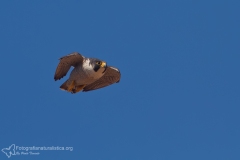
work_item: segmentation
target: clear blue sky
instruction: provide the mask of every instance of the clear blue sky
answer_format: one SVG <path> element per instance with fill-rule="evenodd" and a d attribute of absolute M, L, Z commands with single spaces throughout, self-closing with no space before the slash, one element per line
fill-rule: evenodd
<path fill-rule="evenodd" d="M 0 149 L 5 148 L 13 144 L 26 147 L 35 146 L 53 146 L 74 147 L 73 151 L 40 151 L 40 155 L 36 156 L 25 155 L 10 157 L 16 159 L 68 159 L 91 160 L 222 160 L 230 159 L 235 160 L 240 160 L 240 71 L 240 16 L 240 1 L 206 1 L 180 0 L 132 1 L 91 1 L 23 1 L 9 0 L 0 2 L 0 40 L 1 52 L 0 65 L 1 69 L 0 112 Z M 53 78 L 59 58 L 76 50 L 87 57 L 94 57 L 107 61 L 108 65 L 112 65 L 119 68 L 122 74 L 120 83 L 98 90 L 86 93 L 70 94 L 59 89 L 66 77 L 60 81 L 55 82 Z M 8 159 L 0 150 L 0 159 Z"/>

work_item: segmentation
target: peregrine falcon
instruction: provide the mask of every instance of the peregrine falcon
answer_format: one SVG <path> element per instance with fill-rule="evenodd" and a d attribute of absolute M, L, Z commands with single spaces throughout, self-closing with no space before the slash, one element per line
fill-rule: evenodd
<path fill-rule="evenodd" d="M 71 73 L 69 79 L 64 82 L 60 87 L 63 90 L 65 90 L 72 93 L 76 93 L 82 90 L 84 92 L 85 92 L 98 89 L 105 87 L 114 83 L 118 83 L 120 80 L 121 75 L 119 69 L 115 68 L 116 67 L 107 66 L 107 62 L 100 60 L 96 58 L 87 58 L 76 52 L 74 52 L 70 54 L 60 58 L 60 61 L 57 67 L 54 77 L 55 81 L 60 79 L 66 75 L 69 69 L 70 69 L 72 65 L 74 68 Z"/>

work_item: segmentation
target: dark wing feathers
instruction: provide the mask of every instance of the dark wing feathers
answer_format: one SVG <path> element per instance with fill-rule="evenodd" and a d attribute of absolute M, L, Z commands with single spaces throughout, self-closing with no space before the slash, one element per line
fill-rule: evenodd
<path fill-rule="evenodd" d="M 83 60 L 84 57 L 80 54 L 76 52 L 72 53 L 66 56 L 60 58 L 60 61 L 57 67 L 54 77 L 55 81 L 60 79 L 66 75 L 71 66 L 75 67 L 80 64 L 82 64 Z"/>
<path fill-rule="evenodd" d="M 83 88 L 83 92 L 99 89 L 105 87 L 114 83 L 118 83 L 120 80 L 121 75 L 119 70 L 117 68 L 111 67 L 107 67 L 106 71 L 104 72 L 106 72 L 101 78 L 94 82 L 90 84 Z"/>

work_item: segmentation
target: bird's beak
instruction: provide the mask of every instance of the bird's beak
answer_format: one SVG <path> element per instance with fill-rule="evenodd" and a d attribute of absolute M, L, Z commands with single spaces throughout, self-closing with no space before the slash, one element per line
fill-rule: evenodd
<path fill-rule="evenodd" d="M 101 66 L 101 67 L 105 68 L 103 67 L 106 67 L 106 62 L 102 61 Z"/>

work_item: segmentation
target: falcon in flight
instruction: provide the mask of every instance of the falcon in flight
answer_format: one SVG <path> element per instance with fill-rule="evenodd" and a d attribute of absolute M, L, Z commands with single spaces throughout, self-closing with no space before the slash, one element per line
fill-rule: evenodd
<path fill-rule="evenodd" d="M 121 75 L 119 70 L 118 69 L 114 67 L 109 66 L 108 67 L 106 62 L 95 58 L 87 58 L 76 52 L 75 52 L 61 58 L 56 70 L 54 77 L 55 81 L 60 79 L 66 75 L 69 69 L 70 69 L 72 65 L 74 68 L 71 73 L 69 79 L 64 82 L 60 87 L 63 90 L 65 90 L 72 93 L 76 93 L 82 90 L 84 92 L 99 89 L 105 87 L 114 83 L 118 83 L 120 80 Z"/>

